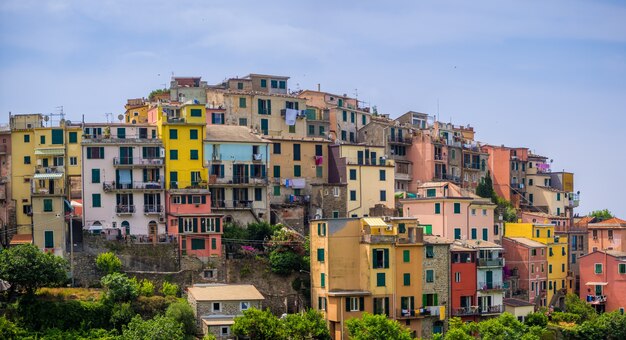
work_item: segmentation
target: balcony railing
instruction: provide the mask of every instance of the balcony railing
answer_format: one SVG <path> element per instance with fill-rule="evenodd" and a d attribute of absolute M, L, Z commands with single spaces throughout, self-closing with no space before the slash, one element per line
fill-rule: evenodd
<path fill-rule="evenodd" d="M 494 305 L 492 306 L 482 306 L 480 309 L 480 314 L 490 314 L 503 313 L 504 311 L 504 306 L 502 305 Z"/>
<path fill-rule="evenodd" d="M 488 259 L 483 258 L 479 258 L 478 261 L 478 266 L 481 267 L 500 267 L 504 266 L 504 258 Z"/>
<path fill-rule="evenodd" d="M 209 178 L 209 184 L 230 184 L 234 185 L 243 184 L 249 184 L 254 185 L 256 184 L 261 185 L 267 185 L 268 181 L 267 177 L 263 177 L 259 176 L 256 177 L 238 176 L 216 177 L 218 176 L 211 175 Z"/>
<path fill-rule="evenodd" d="M 162 158 L 151 158 L 129 157 L 114 157 L 113 162 L 114 166 L 163 166 L 164 162 Z"/>
<path fill-rule="evenodd" d="M 471 307 L 464 307 L 453 309 L 452 314 L 454 316 L 466 316 L 475 315 L 479 314 L 479 308 L 478 306 L 475 306 Z"/>
<path fill-rule="evenodd" d="M 56 166 L 48 167 L 39 166 L 35 167 L 35 173 L 38 174 L 60 174 L 64 173 L 64 167 L 62 166 Z"/>
<path fill-rule="evenodd" d="M 497 290 L 501 290 L 504 289 L 503 283 L 501 282 L 479 282 L 477 287 L 479 291 Z"/>
<path fill-rule="evenodd" d="M 434 159 L 440 161 L 445 160 L 443 156 L 440 154 L 435 154 L 434 157 Z"/>
<path fill-rule="evenodd" d="M 162 205 L 150 204 L 146 204 L 148 205 L 144 205 L 144 214 L 159 214 L 163 212 L 164 210 L 163 206 Z"/>
<path fill-rule="evenodd" d="M 396 317 L 399 318 L 409 318 L 416 317 L 416 310 L 408 309 L 397 309 L 396 312 Z M 419 314 L 419 310 L 417 314 L 418 316 Z"/>
<path fill-rule="evenodd" d="M 116 215 L 117 214 L 132 214 L 136 212 L 136 208 L 135 205 L 117 205 L 115 208 Z"/>
<path fill-rule="evenodd" d="M 451 174 L 443 173 L 435 173 L 434 177 L 434 180 L 444 180 L 460 183 L 461 178 L 459 176 L 455 176 Z"/>
<path fill-rule="evenodd" d="M 184 181 L 171 181 L 170 184 L 170 189 L 208 189 L 208 182 L 204 181 L 190 181 L 192 182 Z"/>
<path fill-rule="evenodd" d="M 464 167 L 465 169 L 480 170 L 480 164 L 478 163 L 464 163 Z"/>
<path fill-rule="evenodd" d="M 388 142 L 393 143 L 411 144 L 412 142 L 412 138 L 408 137 L 398 136 L 390 136 L 392 135 L 388 136 Z"/>
<path fill-rule="evenodd" d="M 383 166 L 385 165 L 382 159 L 371 158 L 365 159 L 367 158 L 346 158 L 346 163 L 350 165 L 379 165 Z"/>
<path fill-rule="evenodd" d="M 363 243 L 376 244 L 388 244 L 395 243 L 396 241 L 396 236 L 390 235 L 377 235 L 367 234 L 361 236 L 361 242 Z"/>
<path fill-rule="evenodd" d="M 121 190 L 160 190 L 164 189 L 163 183 L 159 182 L 146 182 L 134 181 L 130 183 L 117 183 L 114 181 L 107 181 L 103 183 L 103 190 L 106 192 Z"/>
<path fill-rule="evenodd" d="M 178 117 L 168 116 L 167 119 L 167 123 L 185 123 L 185 118 L 183 117 Z"/>
<path fill-rule="evenodd" d="M 32 187 L 31 190 L 31 194 L 36 195 L 44 195 L 42 196 L 49 195 L 64 195 L 65 191 L 63 187 L 55 187 L 52 191 L 50 188 L 38 187 Z"/>
<path fill-rule="evenodd" d="M 253 201 L 249 200 L 212 200 L 211 203 L 211 207 L 215 209 L 252 209 L 253 207 Z"/>
<path fill-rule="evenodd" d="M 607 296 L 605 295 L 587 295 L 586 301 L 591 304 L 603 304 L 607 302 Z"/>

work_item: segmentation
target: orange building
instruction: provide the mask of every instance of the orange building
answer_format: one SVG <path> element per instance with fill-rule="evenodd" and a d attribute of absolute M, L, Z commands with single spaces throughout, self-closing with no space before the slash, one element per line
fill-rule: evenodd
<path fill-rule="evenodd" d="M 528 161 L 528 148 L 512 148 L 503 146 L 484 145 L 481 150 L 489 154 L 487 165 L 493 180 L 493 187 L 498 196 L 502 197 L 511 202 L 517 207 L 527 203 L 526 192 L 526 169 Z"/>

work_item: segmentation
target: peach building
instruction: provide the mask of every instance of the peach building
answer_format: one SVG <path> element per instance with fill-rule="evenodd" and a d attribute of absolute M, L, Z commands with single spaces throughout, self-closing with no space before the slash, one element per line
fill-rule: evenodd
<path fill-rule="evenodd" d="M 451 239 L 479 240 L 492 241 L 499 236 L 500 232 L 494 225 L 494 213 L 495 205 L 488 199 L 482 198 L 450 182 L 427 182 L 417 188 L 417 198 L 400 200 L 404 216 L 413 217 L 419 217 L 421 226 L 423 224 L 425 234 L 437 235 Z"/>
<path fill-rule="evenodd" d="M 626 231 L 626 221 L 616 218 L 612 218 L 601 222 L 591 223 L 588 224 L 588 246 L 591 251 L 602 250 L 609 250 L 626 251 Z"/>
<path fill-rule="evenodd" d="M 505 254 L 507 273 L 507 280 L 512 293 L 512 297 L 529 302 L 538 307 L 542 306 L 546 306 L 546 291 L 548 266 L 547 257 L 548 251 L 546 245 L 542 243 L 522 237 L 503 237 L 502 244 Z"/>
<path fill-rule="evenodd" d="M 498 196 L 502 197 L 510 201 L 517 207 L 528 202 L 525 195 L 526 181 L 526 171 L 528 160 L 528 148 L 514 148 L 502 146 L 484 145 L 481 150 L 489 154 L 487 164 L 493 180 L 493 187 Z"/>
<path fill-rule="evenodd" d="M 448 149 L 443 139 L 436 137 L 432 129 L 428 130 L 420 130 L 416 131 L 412 144 L 407 150 L 407 158 L 413 165 L 411 171 L 412 180 L 409 186 L 409 191 L 413 192 L 417 191 L 418 185 L 435 180 L 448 180 L 458 183 L 460 182 L 460 177 L 456 178 L 452 175 L 448 175 Z"/>
<path fill-rule="evenodd" d="M 582 287 L 579 294 L 581 299 L 588 302 L 599 312 L 609 312 L 618 310 L 623 313 L 626 306 L 626 265 L 626 252 L 617 250 L 597 250 L 580 258 L 581 268 L 580 274 Z"/>

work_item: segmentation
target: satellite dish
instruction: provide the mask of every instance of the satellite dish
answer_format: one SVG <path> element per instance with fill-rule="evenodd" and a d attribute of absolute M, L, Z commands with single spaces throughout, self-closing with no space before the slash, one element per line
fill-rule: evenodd
<path fill-rule="evenodd" d="M 124 115 L 120 114 L 117 116 L 118 120 L 122 121 L 124 117 Z"/>
<path fill-rule="evenodd" d="M 44 116 L 44 121 L 48 122 L 50 118 L 48 117 L 50 116 Z"/>

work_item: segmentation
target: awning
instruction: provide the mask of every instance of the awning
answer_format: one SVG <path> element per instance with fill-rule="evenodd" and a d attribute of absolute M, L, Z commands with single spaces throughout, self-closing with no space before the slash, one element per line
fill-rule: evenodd
<path fill-rule="evenodd" d="M 586 285 L 589 286 L 598 286 L 596 285 L 604 286 L 608 285 L 608 282 L 587 282 Z"/>
<path fill-rule="evenodd" d="M 387 223 L 381 218 L 376 217 L 367 217 L 363 218 L 364 223 L 371 227 L 387 227 Z"/>
<path fill-rule="evenodd" d="M 328 296 L 364 296 L 373 294 L 369 291 L 365 291 L 341 290 L 338 290 L 334 291 L 330 291 L 328 292 Z"/>
<path fill-rule="evenodd" d="M 42 173 L 38 174 L 34 174 L 33 177 L 35 179 L 59 179 L 63 177 L 63 174 L 61 173 Z"/>
<path fill-rule="evenodd" d="M 31 244 L 33 240 L 32 235 L 28 234 L 17 234 L 12 237 L 12 238 L 10 242 L 10 245 L 29 244 Z"/>
<path fill-rule="evenodd" d="M 35 150 L 35 155 L 63 155 L 66 153 L 65 152 L 64 148 L 38 148 L 36 149 Z"/>
<path fill-rule="evenodd" d="M 220 319 L 216 320 L 206 319 L 202 319 L 203 323 L 208 326 L 227 326 L 232 325 L 234 324 L 234 320 L 228 320 Z"/>

